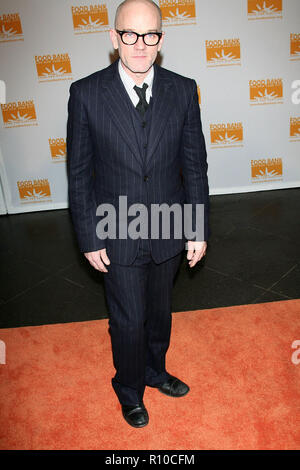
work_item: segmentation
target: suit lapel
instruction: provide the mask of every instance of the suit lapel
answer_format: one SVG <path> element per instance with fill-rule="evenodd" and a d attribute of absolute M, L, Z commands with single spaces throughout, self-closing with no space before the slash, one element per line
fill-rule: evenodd
<path fill-rule="evenodd" d="M 103 96 L 108 109 L 124 140 L 127 144 L 140 164 L 142 164 L 142 160 L 135 133 L 130 116 L 130 111 L 126 95 L 126 91 L 119 76 L 117 66 L 118 61 L 115 61 L 111 66 L 108 76 L 103 80 L 102 84 L 104 93 Z"/>
<path fill-rule="evenodd" d="M 146 164 L 148 168 L 153 162 L 153 154 L 158 144 L 164 130 L 172 109 L 174 101 L 173 90 L 171 86 L 172 81 L 164 77 L 160 68 L 160 67 L 155 64 L 154 65 L 155 70 L 152 91 L 153 100 L 151 124 L 149 134 L 149 138 L 148 140 L 149 144 L 146 156 Z"/>

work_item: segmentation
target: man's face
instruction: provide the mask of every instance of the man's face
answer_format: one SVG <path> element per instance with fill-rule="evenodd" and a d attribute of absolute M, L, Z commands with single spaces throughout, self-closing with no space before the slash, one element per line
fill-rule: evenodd
<path fill-rule="evenodd" d="M 143 38 L 139 37 L 137 42 L 133 45 L 124 45 L 119 34 L 114 30 L 110 30 L 110 35 L 114 48 L 119 50 L 119 55 L 123 65 L 129 75 L 135 79 L 139 78 L 143 79 L 154 62 L 158 52 L 161 48 L 163 40 L 163 35 L 157 46 L 148 46 L 143 43 Z M 136 32 L 140 34 L 151 32 L 160 32 L 160 19 L 155 7 L 150 5 L 136 2 L 135 4 L 131 3 L 125 5 L 119 14 L 117 25 L 117 29 Z"/>

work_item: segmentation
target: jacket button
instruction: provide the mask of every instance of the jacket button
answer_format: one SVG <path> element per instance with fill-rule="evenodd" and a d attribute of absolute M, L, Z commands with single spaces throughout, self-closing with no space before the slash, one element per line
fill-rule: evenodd
<path fill-rule="evenodd" d="M 147 175 L 144 176 L 144 181 L 147 181 L 149 178 L 149 176 Z"/>

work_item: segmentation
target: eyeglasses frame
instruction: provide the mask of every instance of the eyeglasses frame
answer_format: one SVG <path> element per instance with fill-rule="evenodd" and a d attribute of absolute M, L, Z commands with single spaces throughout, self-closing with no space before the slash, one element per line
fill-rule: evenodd
<path fill-rule="evenodd" d="M 124 45 L 132 45 L 136 44 L 140 36 L 141 37 L 142 37 L 145 45 L 150 47 L 158 45 L 158 44 L 160 41 L 163 34 L 162 32 L 150 32 L 142 34 L 139 34 L 133 31 L 123 30 L 116 30 L 118 29 L 114 30 L 119 34 Z M 136 41 L 135 42 L 131 44 L 127 44 L 123 41 L 123 37 L 122 37 L 124 33 L 132 33 L 136 35 L 137 37 Z M 145 36 L 149 34 L 155 34 L 159 36 L 159 39 L 157 43 L 152 45 L 146 44 L 145 40 Z"/>

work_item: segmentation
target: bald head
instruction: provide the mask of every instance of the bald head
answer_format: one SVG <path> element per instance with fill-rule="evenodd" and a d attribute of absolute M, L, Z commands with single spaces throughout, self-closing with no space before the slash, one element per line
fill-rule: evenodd
<path fill-rule="evenodd" d="M 114 22 L 115 29 L 119 29 L 119 22 L 126 8 L 126 6 L 134 6 L 136 3 L 136 7 L 139 4 L 144 4 L 146 8 L 147 7 L 152 8 L 154 13 L 158 16 L 159 30 L 161 30 L 162 26 L 162 16 L 161 11 L 159 7 L 154 1 L 150 0 L 124 0 L 118 7 L 116 11 L 115 18 L 115 24 Z"/>

